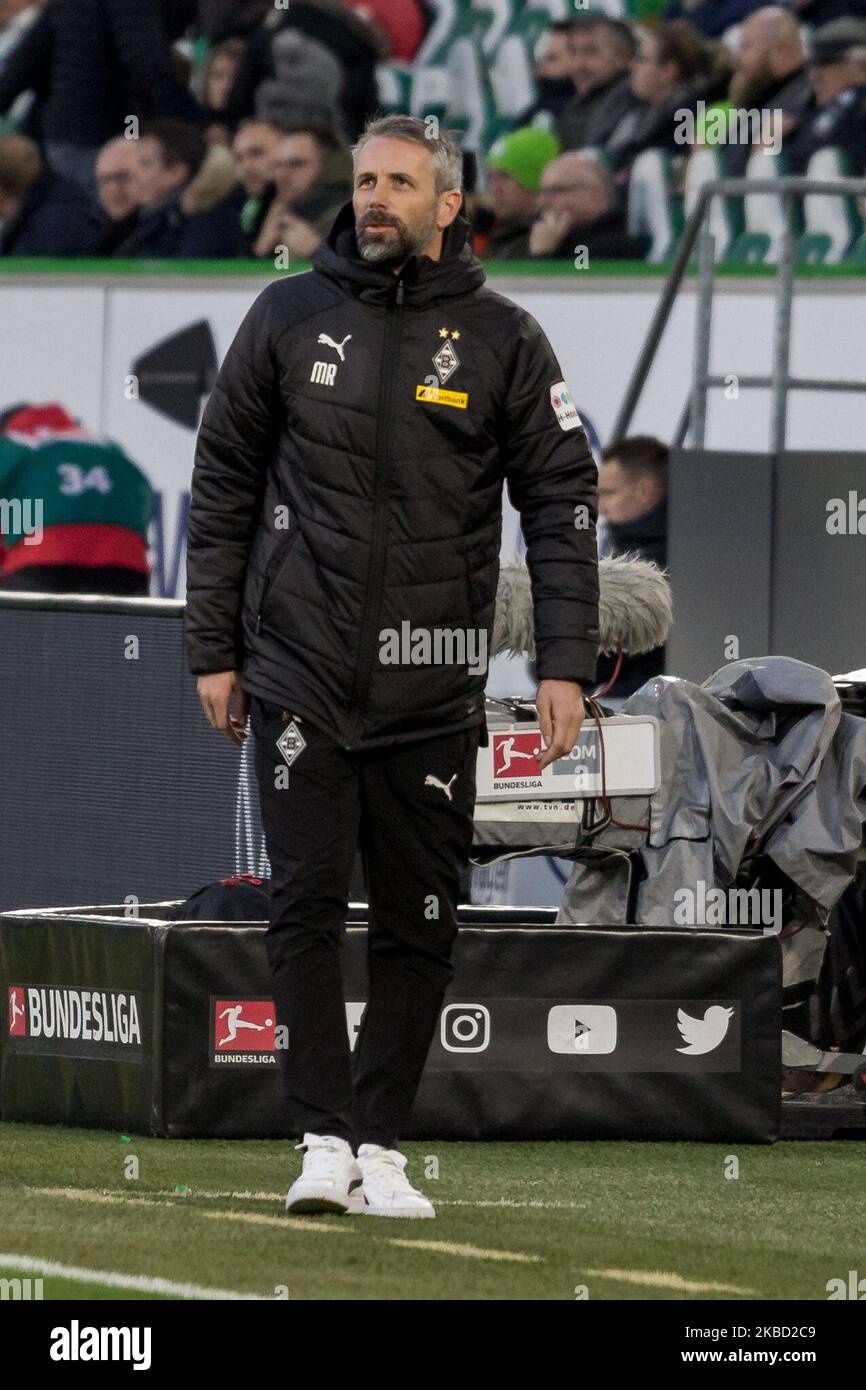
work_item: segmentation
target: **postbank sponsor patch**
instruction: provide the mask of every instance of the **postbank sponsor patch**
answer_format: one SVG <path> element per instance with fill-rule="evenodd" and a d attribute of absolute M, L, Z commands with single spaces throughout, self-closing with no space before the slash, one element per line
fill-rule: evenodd
<path fill-rule="evenodd" d="M 468 393 L 445 390 L 440 386 L 422 385 L 418 384 L 416 388 L 416 401 L 438 404 L 462 409 L 466 409 L 468 405 Z"/>

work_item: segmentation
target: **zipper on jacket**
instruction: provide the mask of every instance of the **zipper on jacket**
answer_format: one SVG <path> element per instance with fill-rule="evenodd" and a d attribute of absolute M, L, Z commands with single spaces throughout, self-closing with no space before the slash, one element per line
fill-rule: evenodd
<path fill-rule="evenodd" d="M 393 386 L 393 368 L 396 360 L 400 321 L 394 310 L 403 306 L 404 286 L 400 276 L 392 302 L 388 306 L 378 408 L 376 467 L 374 498 L 374 516 L 370 563 L 367 579 L 367 604 L 349 705 L 350 730 L 348 743 L 343 747 L 350 749 L 356 737 L 359 724 L 362 692 L 367 686 L 384 579 L 383 568 L 384 544 L 387 521 L 386 505 L 389 474 L 390 411 Z"/>
<path fill-rule="evenodd" d="M 276 569 L 286 555 L 287 549 L 295 539 L 298 531 L 297 519 L 295 518 L 289 531 L 280 541 L 269 560 L 265 570 L 264 582 L 258 605 L 254 631 L 257 635 L 261 633 L 265 603 L 271 583 L 276 573 Z"/>

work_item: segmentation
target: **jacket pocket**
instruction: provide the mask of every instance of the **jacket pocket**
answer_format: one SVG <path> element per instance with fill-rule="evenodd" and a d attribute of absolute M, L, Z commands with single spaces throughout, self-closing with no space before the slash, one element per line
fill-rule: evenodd
<path fill-rule="evenodd" d="M 291 525 L 286 535 L 282 538 L 273 552 L 266 566 L 264 581 L 257 607 L 255 630 L 257 635 L 262 629 L 267 603 L 273 587 L 289 557 L 299 533 L 297 519 L 293 517 Z"/>

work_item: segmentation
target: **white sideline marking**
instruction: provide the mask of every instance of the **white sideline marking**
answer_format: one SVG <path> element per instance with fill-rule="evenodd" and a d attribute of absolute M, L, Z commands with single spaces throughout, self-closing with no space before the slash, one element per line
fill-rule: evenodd
<path fill-rule="evenodd" d="M 228 1199 L 274 1203 L 282 1203 L 285 1199 L 285 1192 L 194 1189 L 187 1193 L 179 1193 L 172 1190 L 157 1190 L 139 1198 L 113 1197 L 117 1201 L 135 1200 L 142 1204 L 149 1201 L 153 1204 L 155 1198 L 170 1198 L 179 1201 L 194 1197 L 212 1200 L 224 1200 Z M 582 1202 L 502 1199 L 493 1200 L 443 1199 L 436 1198 L 436 1207 L 460 1207 L 486 1209 L 581 1210 L 587 1209 L 591 1204 L 587 1201 Z M 96 1190 L 68 1188 L 53 1188 L 29 1189 L 50 1195 L 73 1195 Z M 111 1200 L 113 1195 L 105 1191 L 106 1200 Z"/>
<path fill-rule="evenodd" d="M 280 1228 L 333 1232 L 353 1234 L 355 1229 L 349 1223 L 347 1218 L 338 1218 L 340 1224 L 299 1217 L 282 1217 L 253 1213 L 230 1211 L 213 1211 L 201 1210 L 196 1213 L 209 1219 L 240 1222 L 250 1224 L 266 1225 Z"/>
<path fill-rule="evenodd" d="M 706 1292 L 733 1293 L 757 1297 L 755 1290 L 718 1282 L 689 1280 L 674 1272 L 611 1269 L 587 1269 L 582 1272 L 590 1276 L 617 1280 L 642 1286 L 666 1288 L 686 1292 Z"/>
<path fill-rule="evenodd" d="M 46 1276 L 56 1276 L 76 1281 L 94 1283 L 109 1287 L 130 1289 L 147 1293 L 168 1294 L 188 1299 L 205 1300 L 261 1301 L 263 1296 L 215 1288 L 208 1288 L 189 1283 L 179 1283 L 158 1277 L 132 1275 L 67 1265 L 44 1259 L 0 1252 L 0 1267 L 20 1270 Z"/>
<path fill-rule="evenodd" d="M 436 1207 L 449 1207 L 525 1209 L 562 1210 L 584 1210 L 590 1207 L 591 1202 L 500 1199 L 494 1200 L 448 1199 L 436 1198 Z M 217 1190 L 195 1189 L 189 1193 L 182 1194 L 167 1190 L 154 1192 L 150 1196 L 180 1198 L 193 1196 L 209 1199 L 229 1199 L 268 1202 L 283 1202 L 286 1193 L 259 1191 Z"/>
<path fill-rule="evenodd" d="M 247 1221 L 256 1224 L 272 1224 L 284 1229 L 350 1232 L 350 1226 L 330 1224 L 301 1217 L 281 1217 L 231 1211 L 215 1212 L 193 1207 L 192 1214 L 214 1219 Z M 30 1188 L 26 1189 L 39 1195 L 56 1196 L 89 1203 L 122 1205 L 136 1207 L 158 1207 L 166 1209 L 165 1203 L 146 1196 L 124 1196 L 96 1190 L 68 1188 Z M 182 1198 L 183 1194 L 172 1193 L 164 1194 L 176 1199 Z"/>
<path fill-rule="evenodd" d="M 384 1243 L 409 1249 L 420 1249 L 469 1258 L 526 1263 L 539 1263 L 544 1261 L 543 1256 L 495 1249 L 486 1249 L 463 1244 L 447 1242 L 393 1238 L 387 1238 Z"/>

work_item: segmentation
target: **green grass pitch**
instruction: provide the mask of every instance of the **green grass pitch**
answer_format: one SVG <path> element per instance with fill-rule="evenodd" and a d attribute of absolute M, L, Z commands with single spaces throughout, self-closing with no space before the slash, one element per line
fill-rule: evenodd
<path fill-rule="evenodd" d="M 301 1156 L 285 1141 L 166 1141 L 107 1132 L 5 1123 L 0 1128 L 0 1279 L 42 1278 L 45 1299 L 190 1298 L 231 1295 L 261 1298 L 426 1300 L 721 1299 L 825 1300 L 827 1280 L 866 1270 L 864 1147 L 856 1142 L 781 1142 L 774 1146 L 573 1142 L 543 1143 L 406 1143 L 410 1177 L 437 1205 L 435 1221 L 324 1216 L 288 1219 L 282 1206 L 289 1181 L 299 1171 Z"/>

